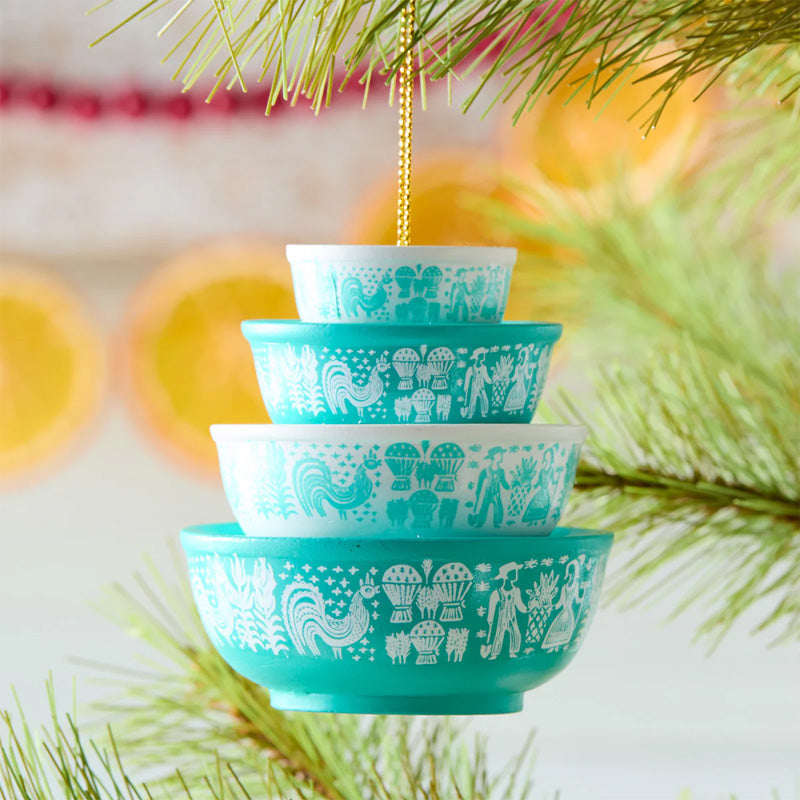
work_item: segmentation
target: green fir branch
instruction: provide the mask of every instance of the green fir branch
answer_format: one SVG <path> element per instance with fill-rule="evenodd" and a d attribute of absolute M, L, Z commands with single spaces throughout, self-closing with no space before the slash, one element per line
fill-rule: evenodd
<path fill-rule="evenodd" d="M 239 676 L 218 655 L 203 630 L 186 583 L 170 584 L 153 570 L 147 580 L 138 577 L 136 594 L 116 585 L 102 605 L 122 628 L 133 632 L 146 644 L 150 653 L 143 670 L 114 669 L 123 688 L 119 696 L 100 705 L 97 710 L 115 721 L 115 738 L 128 764 L 145 767 L 156 776 L 150 784 L 166 791 L 185 784 L 195 789 L 216 763 L 228 766 L 245 796 L 303 797 L 309 800 L 461 800 L 518 800 L 529 795 L 532 785 L 531 741 L 526 742 L 507 767 L 495 776 L 488 772 L 485 741 L 478 739 L 468 744 L 461 730 L 445 718 L 422 723 L 405 717 L 358 717 L 330 714 L 285 713 L 271 708 L 268 691 Z"/>
<path fill-rule="evenodd" d="M 179 771 L 174 771 L 172 781 L 148 783 L 140 782 L 121 755 L 117 742 L 111 728 L 107 727 L 102 738 L 88 738 L 77 723 L 75 712 L 70 715 L 59 715 L 51 677 L 46 686 L 51 712 L 51 724 L 39 733 L 32 730 L 18 701 L 16 713 L 0 709 L 0 800 L 177 800 L 253 800 L 279 796 L 272 766 L 268 764 L 256 793 L 246 787 L 231 764 L 223 761 L 217 753 L 207 760 L 208 771 L 196 770 L 193 778 L 189 779 Z M 162 762 L 158 765 L 167 772 L 170 765 Z M 298 793 L 293 796 L 299 800 L 305 796 Z"/>
<path fill-rule="evenodd" d="M 644 601 L 660 585 L 658 596 L 680 596 L 677 612 L 700 600 L 709 608 L 699 632 L 717 642 L 748 609 L 757 605 L 762 615 L 756 629 L 770 631 L 776 640 L 800 640 L 800 472 L 793 430 L 773 430 L 768 398 L 754 396 L 750 377 L 711 370 L 698 351 L 688 344 L 684 348 L 651 352 L 649 365 L 607 370 L 596 384 L 597 407 L 587 411 L 568 399 L 561 407 L 566 416 L 589 425 L 592 435 L 575 483 L 579 494 L 573 513 L 577 519 L 606 526 L 621 534 L 623 548 L 612 592 L 629 604 Z"/>
<path fill-rule="evenodd" d="M 713 140 L 710 150 L 723 155 L 711 160 L 701 169 L 706 201 L 713 208 L 740 207 L 743 197 L 749 205 L 746 214 L 749 220 L 777 220 L 800 208 L 800 180 L 798 134 L 800 127 L 800 97 L 795 102 L 774 108 L 774 101 L 768 106 L 765 100 L 748 104 L 725 114 L 723 131 Z"/>
<path fill-rule="evenodd" d="M 132 780 L 124 767 L 112 735 L 108 730 L 110 747 L 101 746 L 95 739 L 86 739 L 79 728 L 74 714 L 59 717 L 51 678 L 46 684 L 52 719 L 51 726 L 39 736 L 31 729 L 17 700 L 17 711 L 0 710 L 0 799 L 5 800 L 146 800 L 153 797 L 144 785 Z"/>
<path fill-rule="evenodd" d="M 496 101 L 515 103 L 517 116 L 565 79 L 588 88 L 589 104 L 616 91 L 637 65 L 645 67 L 641 79 L 653 78 L 653 97 L 639 115 L 644 134 L 656 125 L 668 101 L 690 76 L 705 74 L 705 87 L 722 78 L 744 86 L 770 87 L 785 101 L 795 96 L 800 85 L 800 6 L 785 0 L 595 0 L 572 4 L 565 0 L 548 0 L 536 7 L 518 0 L 417 0 L 417 29 L 411 47 L 420 53 L 418 67 L 423 84 L 425 80 L 475 78 L 475 86 L 463 104 L 465 111 L 486 93 Z M 316 110 L 329 103 L 334 91 L 360 79 L 366 95 L 375 75 L 392 82 L 406 54 L 398 47 L 400 14 L 406 3 L 395 0 L 242 0 L 164 0 L 158 4 L 149 0 L 112 27 L 96 44 L 133 21 L 161 12 L 167 15 L 158 36 L 174 32 L 177 39 L 165 58 L 180 61 L 174 75 L 188 90 L 207 74 L 214 79 L 210 97 L 221 87 L 245 86 L 244 73 L 249 67 L 257 79 L 271 82 L 267 111 L 279 101 L 308 97 Z M 596 57 L 596 67 L 566 78 L 588 56 Z M 667 47 L 667 57 L 653 62 L 653 50 L 659 45 Z"/>
<path fill-rule="evenodd" d="M 800 375 L 800 334 L 798 274 L 790 269 L 774 275 L 770 270 L 769 229 L 762 227 L 746 182 L 721 213 L 709 194 L 716 190 L 713 168 L 679 191 L 667 188 L 649 206 L 638 206 L 622 197 L 590 212 L 550 194 L 545 197 L 553 218 L 542 224 L 516 219 L 516 228 L 535 243 L 547 239 L 569 254 L 569 266 L 550 287 L 540 287 L 548 303 L 584 312 L 568 342 L 576 359 L 594 365 L 594 399 L 581 403 L 564 397 L 556 406 L 563 416 L 587 425 L 591 433 L 577 477 L 577 496 L 570 509 L 570 521 L 603 526 L 618 532 L 617 571 L 611 590 L 630 604 L 658 596 L 678 597 L 677 612 L 701 601 L 707 614 L 699 633 L 716 641 L 749 610 L 761 614 L 756 626 L 781 641 L 800 639 Z M 535 286 L 539 257 L 523 258 L 520 271 Z"/>

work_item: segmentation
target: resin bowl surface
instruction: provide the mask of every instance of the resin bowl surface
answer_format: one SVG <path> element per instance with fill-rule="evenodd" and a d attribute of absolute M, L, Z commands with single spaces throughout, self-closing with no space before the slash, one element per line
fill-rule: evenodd
<path fill-rule="evenodd" d="M 243 536 L 235 524 L 189 527 L 181 535 L 188 562 L 192 591 L 203 623 L 217 651 L 238 673 L 270 690 L 271 703 L 278 709 L 354 713 L 425 714 L 490 714 L 520 711 L 524 692 L 550 679 L 568 664 L 581 644 L 597 607 L 612 534 L 574 529 L 558 529 L 549 537 L 496 537 L 461 539 L 360 539 L 256 538 Z"/>
<path fill-rule="evenodd" d="M 383 423 L 530 422 L 545 384 L 553 346 L 561 335 L 562 325 L 547 323 L 508 323 L 492 325 L 457 324 L 432 326 L 403 326 L 372 324 L 317 324 L 286 321 L 245 321 L 241 327 L 252 348 L 261 393 L 273 423 Z"/>
<path fill-rule="evenodd" d="M 535 535 L 548 533 L 556 526 L 571 490 L 586 429 L 580 426 L 530 425 L 343 426 L 339 425 L 215 425 L 210 428 L 218 449 L 223 486 L 236 519 L 249 536 L 375 536 L 395 534 L 434 537 L 495 533 Z"/>
<path fill-rule="evenodd" d="M 286 251 L 291 265 L 296 302 L 301 320 L 308 322 L 367 322 L 392 323 L 501 322 L 506 305 L 511 276 L 517 253 L 513 248 L 489 247 L 419 247 L 324 245 L 288 245 Z"/>

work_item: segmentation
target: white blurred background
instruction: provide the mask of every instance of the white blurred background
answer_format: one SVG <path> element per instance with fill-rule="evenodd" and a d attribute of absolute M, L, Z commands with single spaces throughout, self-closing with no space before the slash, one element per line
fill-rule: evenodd
<path fill-rule="evenodd" d="M 181 526 L 230 518 L 219 481 L 199 479 L 165 456 L 133 419 L 123 399 L 118 344 L 131 296 L 166 258 L 188 246 L 220 235 L 261 234 L 280 246 L 290 241 L 338 241 L 360 199 L 379 177 L 394 171 L 395 115 L 376 97 L 366 112 L 351 97 L 316 119 L 305 107 L 266 120 L 258 114 L 204 115 L 183 122 L 161 117 L 130 121 L 118 116 L 93 120 L 11 104 L 0 112 L 0 248 L 4 258 L 41 267 L 72 288 L 103 333 L 109 360 L 108 392 L 82 443 L 31 479 L 0 487 L 0 707 L 12 705 L 12 684 L 32 721 L 43 721 L 48 713 L 43 683 L 52 669 L 60 698 L 67 705 L 76 675 L 78 699 L 85 704 L 107 692 L 93 671 L 70 660 L 74 658 L 133 664 L 141 647 L 89 607 L 106 583 L 129 580 L 148 554 L 167 571 Z M 473 728 L 489 735 L 498 766 L 533 727 L 537 730 L 537 787 L 541 792 L 559 789 L 566 800 L 676 799 L 683 790 L 698 798 L 767 798 L 775 788 L 783 799 L 800 794 L 800 675 L 797 646 L 769 647 L 768 639 L 749 636 L 747 622 L 736 627 L 712 655 L 693 641 L 699 610 L 665 624 L 671 604 L 626 611 L 605 607 L 575 662 L 559 678 L 528 695 L 523 714 L 474 720 Z M 169 68 L 157 64 L 163 50 L 152 38 L 153 26 L 132 27 L 93 52 L 87 42 L 121 16 L 129 4 L 87 20 L 80 2 L 54 4 L 39 0 L 5 0 L 0 19 L 1 75 L 113 90 L 136 84 L 150 91 L 169 92 Z M 415 155 L 466 147 L 491 154 L 497 147 L 497 117 L 480 118 L 445 109 L 441 94 L 416 121 Z M 566 367 L 552 381 L 577 383 Z"/>

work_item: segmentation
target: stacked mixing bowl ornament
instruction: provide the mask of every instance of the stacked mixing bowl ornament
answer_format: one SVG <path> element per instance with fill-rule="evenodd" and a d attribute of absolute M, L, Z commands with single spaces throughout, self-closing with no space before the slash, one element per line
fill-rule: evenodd
<path fill-rule="evenodd" d="M 585 430 L 579 426 L 531 425 L 561 326 L 549 323 L 501 323 L 516 251 L 503 248 L 293 246 L 287 247 L 301 321 L 244 321 L 242 328 L 251 346 L 263 399 L 275 425 L 213 425 L 225 492 L 238 523 L 187 528 L 182 534 L 195 600 L 212 643 L 236 671 L 269 689 L 275 708 L 356 713 L 484 714 L 520 711 L 524 693 L 562 670 L 575 654 L 596 610 L 612 534 L 556 526 L 573 484 Z"/>

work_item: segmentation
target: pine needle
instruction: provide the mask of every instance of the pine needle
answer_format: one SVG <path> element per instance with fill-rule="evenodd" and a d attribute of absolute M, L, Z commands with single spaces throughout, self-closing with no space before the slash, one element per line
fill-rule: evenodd
<path fill-rule="evenodd" d="M 744 83 L 762 93 L 771 88 L 784 103 L 797 95 L 800 78 L 800 6 L 790 0 L 591 0 L 578 4 L 549 0 L 538 6 L 516 0 L 419 0 L 417 7 L 418 29 L 411 46 L 420 48 L 419 74 L 420 80 L 460 79 L 472 73 L 477 75 L 476 86 L 464 103 L 465 111 L 487 92 L 492 98 L 487 104 L 514 102 L 517 117 L 558 84 L 587 56 L 602 53 L 596 67 L 575 82 L 590 87 L 588 104 L 617 90 L 637 65 L 645 67 L 641 80 L 653 79 L 653 95 L 639 115 L 644 135 L 657 123 L 667 103 L 690 76 L 706 74 L 706 88 L 720 79 Z M 217 23 L 195 31 L 180 44 L 200 56 L 189 68 L 185 55 L 177 72 L 188 86 L 204 74 L 225 75 L 232 66 L 243 88 L 243 69 L 255 51 L 265 48 L 259 79 L 272 82 L 268 110 L 283 96 L 307 97 L 316 111 L 329 103 L 333 91 L 357 76 L 367 88 L 374 72 L 391 84 L 404 56 L 395 49 L 403 3 L 389 0 L 263 0 L 239 15 L 236 27 L 242 34 L 232 39 L 234 0 L 195 0 L 215 16 Z M 167 19 L 160 32 L 191 24 L 184 21 L 182 0 L 167 0 L 163 6 L 182 4 Z M 95 44 L 146 13 L 155 1 L 151 0 L 111 28 Z M 651 61 L 654 47 L 670 44 L 667 60 Z"/>
<path fill-rule="evenodd" d="M 800 375 L 800 332 L 798 275 L 788 270 L 776 275 L 769 268 L 770 254 L 747 177 L 741 176 L 738 193 L 719 212 L 715 163 L 691 185 L 662 191 L 656 200 L 643 208 L 622 197 L 594 215 L 548 195 L 554 219 L 534 225 L 518 219 L 518 231 L 528 231 L 535 243 L 547 237 L 572 254 L 570 266 L 549 288 L 553 305 L 561 298 L 566 316 L 583 319 L 569 341 L 576 358 L 583 360 L 594 383 L 593 399 L 580 403 L 566 396 L 555 404 L 560 416 L 587 425 L 591 433 L 579 471 L 569 521 L 609 528 L 620 534 L 610 589 L 624 602 L 633 604 L 671 597 L 677 613 L 702 602 L 707 615 L 698 633 L 714 644 L 753 607 L 766 608 L 756 626 L 777 641 L 800 640 Z M 535 277 L 538 260 L 532 257 L 517 268 Z M 782 157 L 777 141 L 773 158 Z"/>

